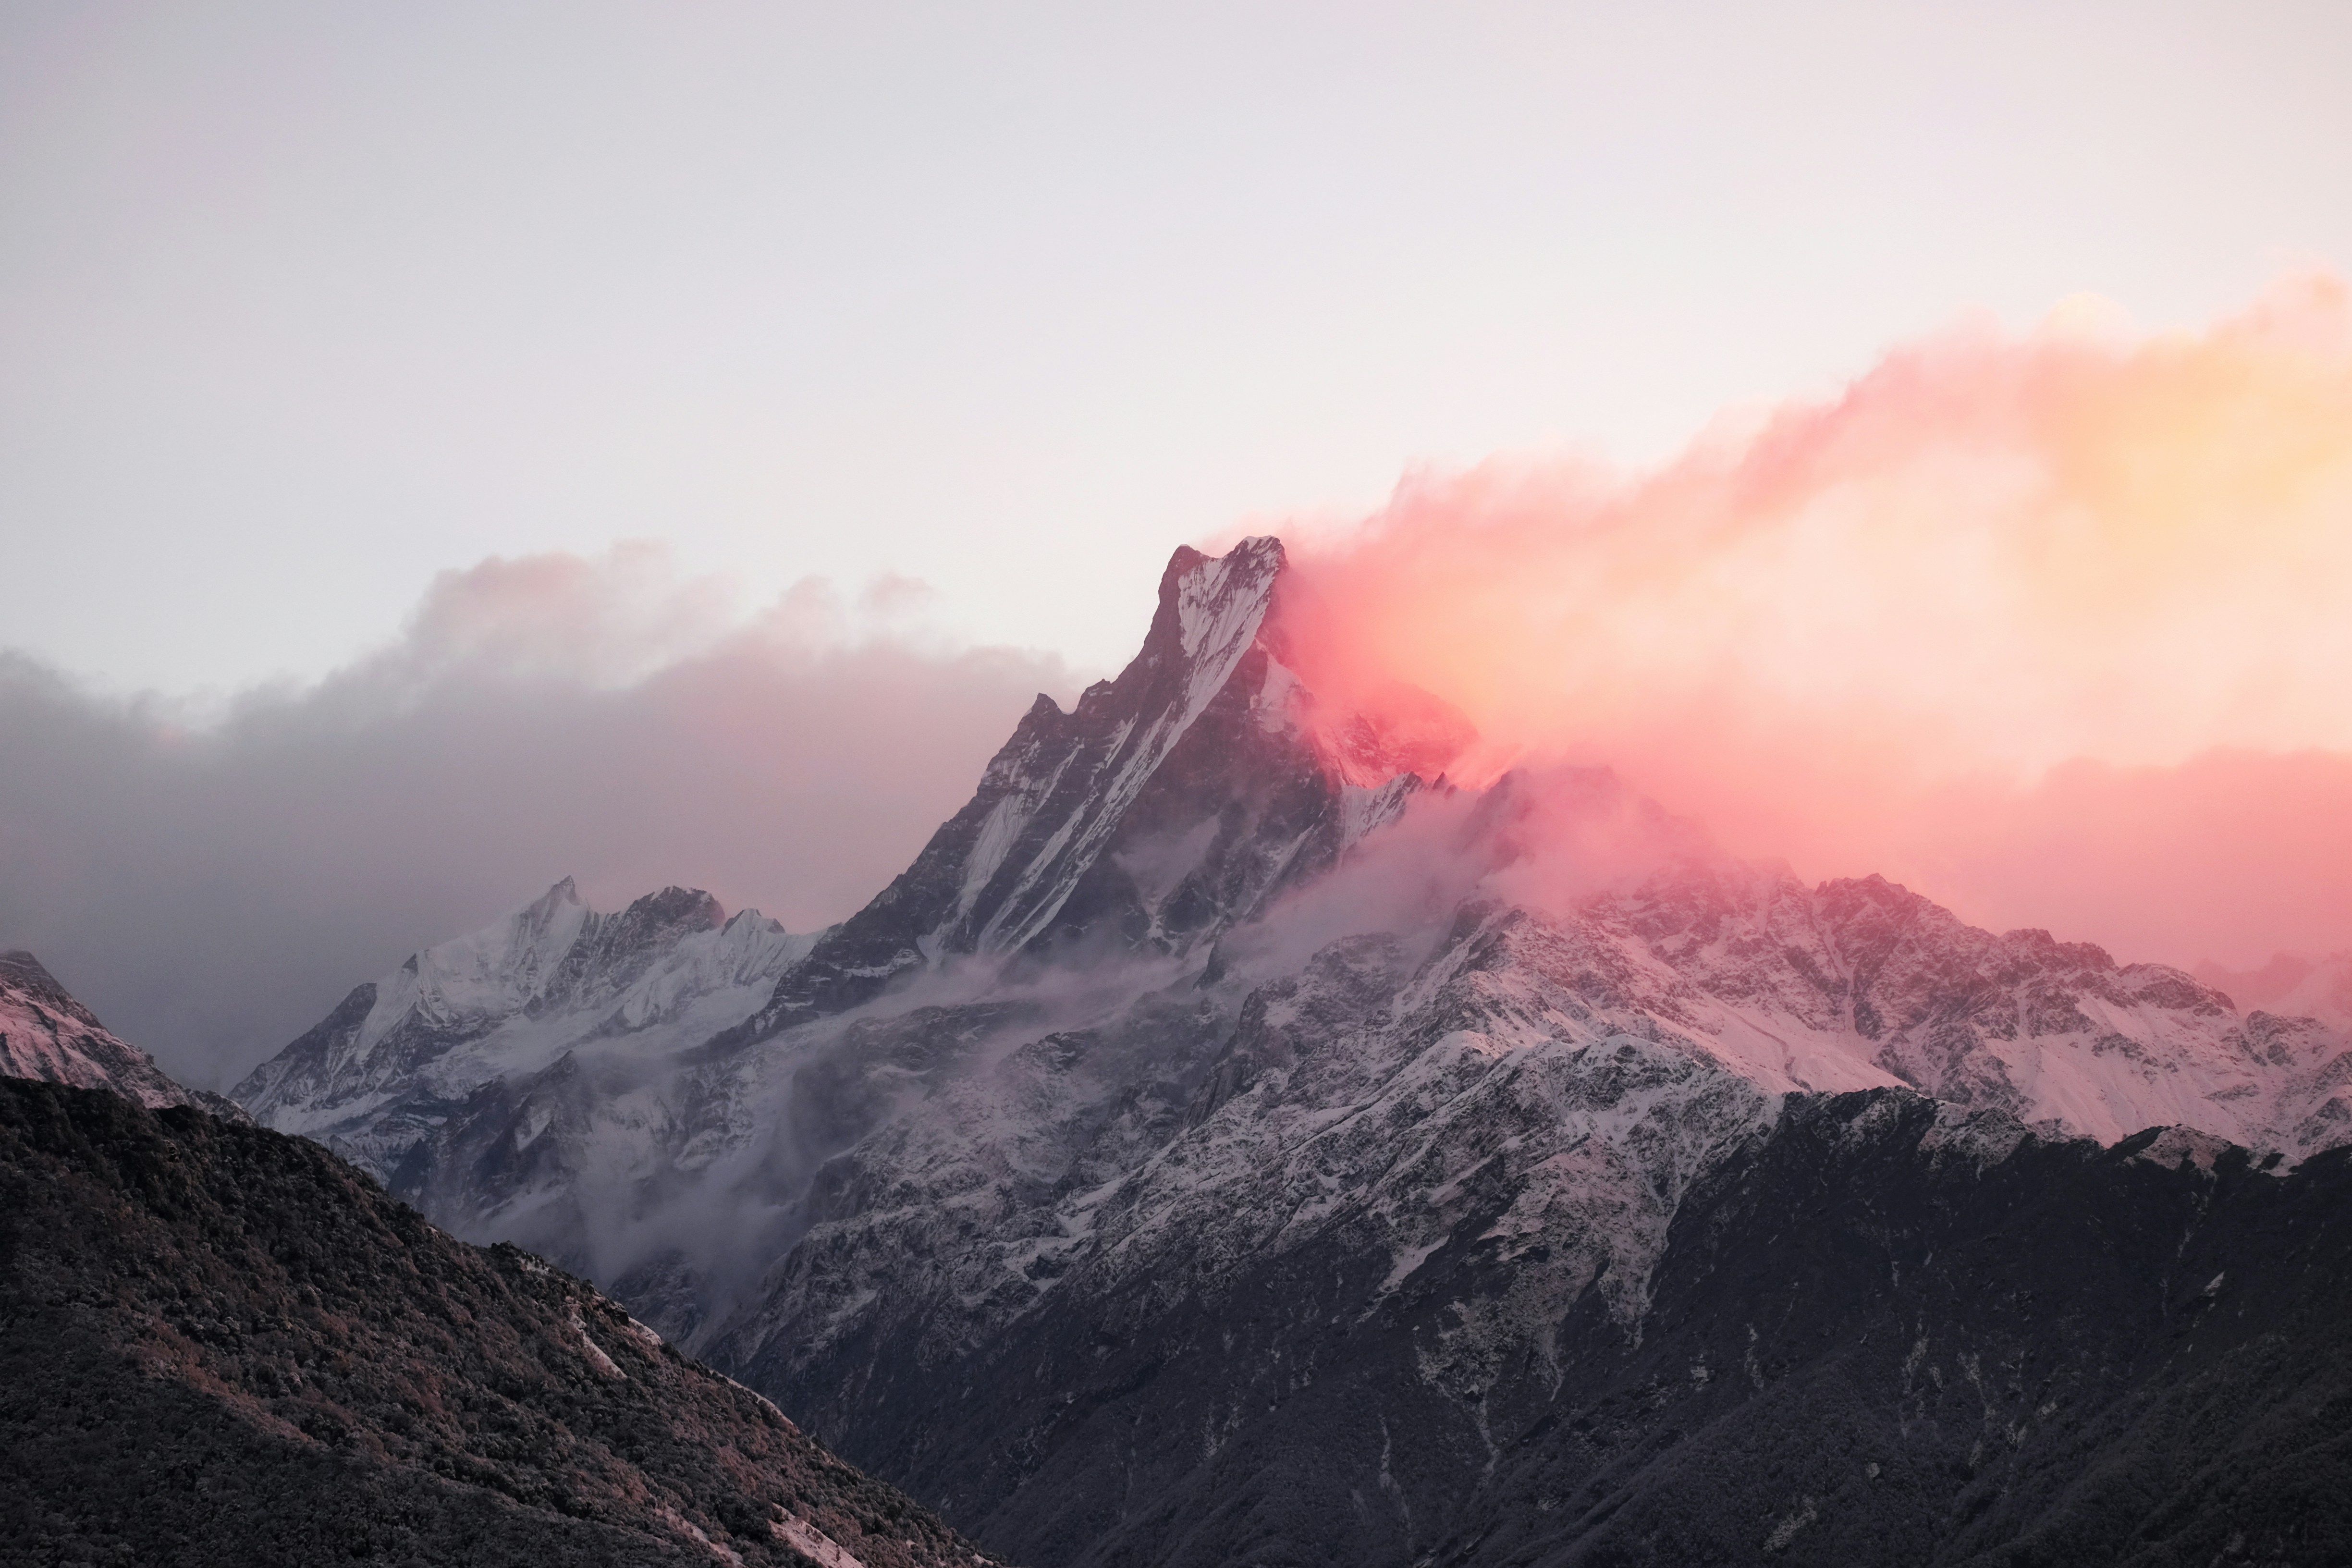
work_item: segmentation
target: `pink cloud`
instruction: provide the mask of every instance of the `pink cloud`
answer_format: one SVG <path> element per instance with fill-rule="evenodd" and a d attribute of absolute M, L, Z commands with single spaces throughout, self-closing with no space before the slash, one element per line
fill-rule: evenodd
<path fill-rule="evenodd" d="M 1885 872 L 1995 925 L 2037 924 L 2177 962 L 2351 943 L 2352 697 L 2352 300 L 2336 279 L 2290 280 L 2206 334 L 2136 339 L 2084 331 L 2079 309 L 2020 340 L 1975 326 L 1892 353 L 1832 403 L 1795 405 L 1707 439 L 1660 471 L 1628 477 L 1575 465 L 1496 460 L 1467 473 L 1414 478 L 1374 517 L 1292 539 L 1299 580 L 1285 622 L 1309 684 L 1355 703 L 1400 680 L 1454 703 L 1483 736 L 1455 771 L 1480 778 L 1531 758 L 1604 762 L 1743 852 L 1787 858 L 1810 875 Z"/>

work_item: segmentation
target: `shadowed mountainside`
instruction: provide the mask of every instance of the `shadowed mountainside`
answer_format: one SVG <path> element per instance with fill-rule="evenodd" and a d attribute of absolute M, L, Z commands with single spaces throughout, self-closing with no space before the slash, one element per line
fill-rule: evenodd
<path fill-rule="evenodd" d="M 179 1108 L 152 1111 L 110 1093 L 0 1079 L 0 1560 L 12 1563 L 311 1564 L 341 1560 L 490 1564 L 789 1563 L 904 1568 L 985 1561 L 923 1509 L 831 1457 L 759 1396 L 682 1357 L 593 1289 L 509 1247 L 485 1251 L 457 1243 L 316 1144 Z"/>
<path fill-rule="evenodd" d="M 2257 1170 L 2242 1149 L 2155 1129 L 2115 1146 L 2040 1140 L 1997 1113 L 1961 1114 L 1899 1089 L 1792 1098 L 1769 1131 L 1703 1173 L 1681 1200 L 1638 1321 L 1618 1321 L 1598 1279 L 1560 1316 L 1514 1343 L 1468 1399 L 1464 1331 L 1508 1306 L 1530 1239 L 1505 1232 L 1500 1185 L 1472 1194 L 1460 1222 L 1408 1279 L 1382 1292 L 1388 1259 L 1335 1233 L 1223 1272 L 1194 1259 L 1020 1321 L 996 1342 L 876 1378 L 857 1393 L 868 1459 L 1038 1562 L 1091 1568 L 1212 1568 L 1234 1563 L 1505 1568 L 1725 1563 L 2049 1565 L 2326 1564 L 2352 1560 L 2352 1328 L 2340 1305 L 2352 1264 L 2352 1151 L 2329 1151 L 2284 1175 Z"/>

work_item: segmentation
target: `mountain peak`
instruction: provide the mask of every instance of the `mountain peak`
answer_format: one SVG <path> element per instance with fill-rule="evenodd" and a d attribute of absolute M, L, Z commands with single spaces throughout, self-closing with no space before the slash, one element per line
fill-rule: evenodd
<path fill-rule="evenodd" d="M 94 1027 L 99 1026 L 96 1018 L 57 981 L 32 952 L 20 949 L 0 953 L 0 987 L 17 991 L 73 1016 L 79 1021 Z"/>
<path fill-rule="evenodd" d="M 1073 714 L 1149 708 L 1156 702 L 1173 702 L 1184 726 L 1231 680 L 1244 658 L 1259 645 L 1287 561 L 1279 539 L 1255 535 L 1238 543 L 1223 557 L 1212 557 L 1190 547 L 1178 547 L 1162 574 L 1154 616 L 1137 657 L 1115 680 L 1097 683 L 1082 694 Z"/>
<path fill-rule="evenodd" d="M 708 891 L 673 884 L 634 900 L 623 913 L 624 917 L 698 929 L 710 929 L 724 925 L 728 915 L 719 901 Z"/>
<path fill-rule="evenodd" d="M 1287 561 L 1279 539 L 1255 535 L 1217 557 L 1179 547 L 1161 575 L 1155 616 L 1138 655 L 1115 679 L 1089 687 L 1068 712 L 1044 700 L 1032 708 L 989 765 L 971 801 L 936 833 L 914 864 L 866 909 L 827 934 L 783 984 L 761 1027 L 856 1002 L 904 973 L 962 953 L 1011 956 L 1075 941 L 1108 941 L 1131 951 L 1177 954 L 1260 907 L 1274 891 L 1330 863 L 1343 846 L 1351 821 L 1341 802 L 1348 781 L 1328 764 L 1303 719 L 1312 704 L 1266 635 Z"/>
<path fill-rule="evenodd" d="M 1189 547 L 1178 547 L 1163 573 L 1151 637 L 1156 641 L 1170 626 L 1183 658 L 1213 658 L 1254 639 L 1272 604 L 1276 587 L 1286 566 L 1286 553 L 1279 538 L 1255 536 L 1243 540 L 1223 557 L 1211 557 Z"/>
<path fill-rule="evenodd" d="M 188 1092 L 162 1070 L 147 1054 L 110 1033 L 88 1007 L 66 990 L 30 952 L 16 950 L 0 953 L 0 1076 L 26 1078 L 84 1088 L 107 1089 L 151 1107 L 190 1103 Z"/>

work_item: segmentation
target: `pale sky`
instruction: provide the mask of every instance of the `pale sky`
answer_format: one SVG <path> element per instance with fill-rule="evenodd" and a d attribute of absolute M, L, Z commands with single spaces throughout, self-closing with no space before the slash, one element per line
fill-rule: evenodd
<path fill-rule="evenodd" d="M 756 600 L 803 576 L 922 578 L 949 629 L 1109 668 L 1131 653 L 1169 548 L 1253 520 L 1370 510 L 1408 469 L 1464 465 L 1498 450 L 1591 450 L 1635 463 L 1667 454 L 1719 411 L 1834 388 L 1885 347 L 1979 310 L 2022 328 L 2078 290 L 2107 296 L 2148 327 L 2201 326 L 2297 265 L 2352 269 L 2352 6 L 2330 3 L 1143 5 L 49 5 L 0 4 L 0 642 L 112 690 L 212 689 L 320 674 L 394 638 L 436 573 L 498 555 L 665 541 L 683 572 L 733 574 Z"/>

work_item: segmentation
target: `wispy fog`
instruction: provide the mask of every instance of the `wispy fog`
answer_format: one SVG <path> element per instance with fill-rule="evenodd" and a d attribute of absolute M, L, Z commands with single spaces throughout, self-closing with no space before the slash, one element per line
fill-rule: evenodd
<path fill-rule="evenodd" d="M 310 1025 L 352 984 L 382 975 L 416 947 L 474 929 L 572 874 L 600 909 L 673 882 L 707 888 L 731 910 L 753 904 L 799 931 L 841 918 L 884 885 L 967 795 L 986 761 L 1040 689 L 1067 699 L 1076 679 L 1049 655 L 937 646 L 919 630 L 920 585 L 886 581 L 852 600 L 808 582 L 761 610 L 740 613 L 719 584 L 673 580 L 659 552 L 635 548 L 591 561 L 559 555 L 487 563 L 438 579 L 397 642 L 312 686 L 246 693 L 203 714 L 166 700 L 99 695 L 19 655 L 0 654 L 0 946 L 29 947 L 111 1027 L 193 1086 L 220 1087 Z"/>

